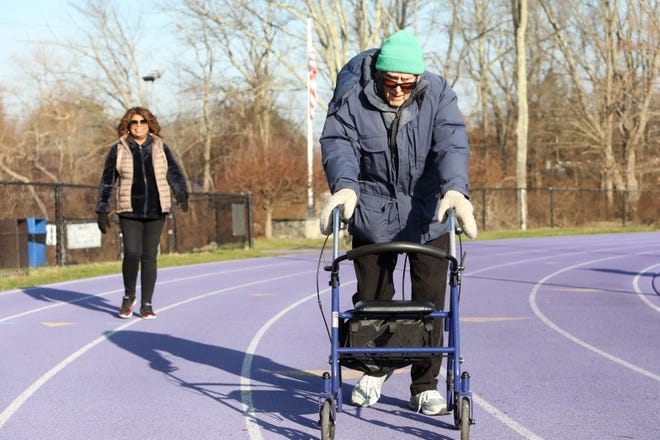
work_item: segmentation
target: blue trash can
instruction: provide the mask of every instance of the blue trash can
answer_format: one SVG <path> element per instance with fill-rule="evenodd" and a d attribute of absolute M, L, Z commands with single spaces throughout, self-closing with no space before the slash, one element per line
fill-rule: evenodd
<path fill-rule="evenodd" d="M 26 218 L 28 239 L 28 267 L 41 267 L 46 266 L 46 236 L 47 232 L 46 223 L 46 219 L 42 218 Z"/>

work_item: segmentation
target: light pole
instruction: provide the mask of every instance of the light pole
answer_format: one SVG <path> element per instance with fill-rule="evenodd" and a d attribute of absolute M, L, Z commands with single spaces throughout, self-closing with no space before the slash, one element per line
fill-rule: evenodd
<path fill-rule="evenodd" d="M 150 82 L 151 84 L 151 94 L 150 105 L 155 111 L 155 105 L 154 84 L 155 80 L 160 78 L 164 74 L 163 70 L 155 70 L 153 71 L 147 75 L 142 77 L 142 79 L 146 82 Z"/>
<path fill-rule="evenodd" d="M 155 103 L 154 86 L 155 80 L 159 79 L 164 74 L 163 70 L 155 70 L 146 75 L 141 78 L 146 82 L 151 82 L 151 94 L 150 105 L 152 113 L 156 112 L 155 111 Z M 168 253 L 173 253 L 175 249 L 174 227 L 173 210 L 171 210 L 167 216 L 167 241 Z"/>

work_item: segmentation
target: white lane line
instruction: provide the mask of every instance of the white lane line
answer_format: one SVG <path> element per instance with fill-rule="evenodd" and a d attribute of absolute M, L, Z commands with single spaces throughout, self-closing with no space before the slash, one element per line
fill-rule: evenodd
<path fill-rule="evenodd" d="M 47 382 L 77 359 L 100 343 L 105 341 L 115 334 L 137 323 L 142 322 L 141 318 L 133 318 L 128 322 L 119 326 L 113 330 L 108 332 L 82 347 L 69 356 L 39 378 L 34 382 L 24 391 L 7 407 L 0 414 L 0 430 L 19 408 Z M 309 273 L 313 271 L 307 270 L 305 271 L 297 272 L 242 284 L 221 289 L 183 300 L 157 310 L 160 313 L 169 309 L 197 300 L 243 288 Z"/>
<path fill-rule="evenodd" d="M 46 287 L 58 287 L 73 284 L 95 283 L 106 278 L 121 277 L 121 272 L 109 274 L 88 278 L 75 279 L 49 284 Z M 219 271 L 215 271 L 205 272 L 205 274 L 220 274 L 257 269 L 274 266 L 290 264 L 290 262 L 279 262 L 272 264 L 264 264 L 248 267 L 242 266 L 238 268 Z M 261 261 L 275 257 L 264 257 L 260 258 L 255 258 L 217 261 L 205 263 L 199 263 L 192 265 L 196 267 L 211 266 L 216 265 L 220 267 L 233 262 L 258 260 Z M 185 271 L 189 265 L 171 266 L 158 268 L 159 274 L 170 272 Z M 8 290 L 0 291 L 0 297 L 12 294 L 21 294 L 25 291 L 35 287 L 28 287 L 26 288 L 16 288 Z M 35 286 L 38 288 L 43 286 Z"/>
<path fill-rule="evenodd" d="M 241 396 L 246 426 L 251 440 L 263 440 L 258 421 L 255 415 L 255 409 L 252 402 L 251 369 L 252 361 L 260 341 L 269 328 L 284 315 L 306 301 L 316 298 L 318 294 L 314 293 L 294 303 L 282 310 L 262 326 L 249 344 L 242 366 L 241 373 Z M 473 401 L 498 420 L 509 428 L 523 436 L 529 440 L 543 440 L 543 438 L 529 430 L 499 410 L 477 395 L 473 393 Z M 324 294 L 332 290 L 328 288 L 319 293 Z M 341 284 L 355 284 L 356 280 Z M 446 369 L 442 368 L 443 375 L 446 375 Z"/>
<path fill-rule="evenodd" d="M 95 294 L 90 294 L 68 301 L 57 301 L 46 306 L 36 308 L 2 318 L 0 318 L 0 323 L 42 311 L 56 307 L 81 302 L 93 297 L 101 297 L 124 291 L 122 286 L 122 288 L 103 292 Z M 157 287 L 170 284 L 208 277 L 246 271 L 250 270 L 276 267 L 282 265 L 290 265 L 291 262 L 253 266 L 248 268 L 227 270 L 219 272 L 209 272 L 202 274 L 178 278 L 170 280 L 157 282 Z M 33 289 L 36 287 L 32 287 L 16 291 L 16 293 L 26 293 L 23 291 Z M 40 286 L 36 288 L 47 288 L 46 286 Z M 138 288 L 140 287 L 138 283 Z"/>
<path fill-rule="evenodd" d="M 472 397 L 473 402 L 480 406 L 488 413 L 506 426 L 524 437 L 528 440 L 543 440 L 543 437 L 540 436 L 521 425 L 503 412 L 499 410 L 473 392 Z M 447 372 L 443 366 L 441 369 L 441 375 L 446 376 Z"/>
<path fill-rule="evenodd" d="M 64 281 L 52 284 L 48 284 L 48 287 L 55 287 L 64 286 L 70 284 L 78 284 L 82 282 L 89 281 L 97 281 L 106 278 L 116 277 L 119 274 L 109 274 L 91 278 L 77 279 Z M 11 294 L 23 294 L 27 290 L 31 289 L 36 287 L 28 287 L 26 288 L 17 288 L 9 290 L 0 291 L 0 296 L 7 296 Z"/>
<path fill-rule="evenodd" d="M 251 370 L 252 360 L 262 337 L 269 328 L 286 313 L 304 302 L 317 297 L 316 292 L 294 303 L 281 311 L 265 324 L 257 333 L 249 345 L 242 367 L 241 376 L 241 395 L 246 426 L 251 440 L 263 440 L 252 400 L 251 383 Z M 473 401 L 506 426 L 529 440 L 542 440 L 542 437 L 529 430 L 477 395 L 473 392 Z M 555 258 L 557 257 L 545 255 L 513 262 L 508 262 L 483 268 L 465 274 L 470 275 L 506 266 L 527 262 Z M 561 256 L 587 254 L 586 250 L 562 254 Z M 331 289 L 325 289 L 319 293 L 326 293 Z"/>
<path fill-rule="evenodd" d="M 317 298 L 317 292 L 297 301 L 283 309 L 263 325 L 257 332 L 251 341 L 246 351 L 241 370 L 240 392 L 247 431 L 248 431 L 251 440 L 262 440 L 263 438 L 255 415 L 255 411 L 252 400 L 251 381 L 251 369 L 253 357 L 262 338 L 269 328 L 283 316 L 301 304 L 313 298 Z M 329 288 L 320 292 L 321 295 L 331 290 Z M 353 280 L 342 284 L 353 284 L 357 282 Z"/>
<path fill-rule="evenodd" d="M 99 337 L 76 351 L 39 378 L 34 382 L 7 407 L 0 414 L 0 430 L 6 423 L 21 406 L 48 381 L 73 362 L 88 351 L 114 334 L 140 321 L 139 319 L 134 319 Z"/>
<path fill-rule="evenodd" d="M 95 346 L 104 341 L 114 334 L 142 321 L 139 319 L 135 318 L 123 325 L 122 325 L 89 343 L 75 352 L 46 373 L 29 387 L 0 414 L 0 429 L 15 412 L 35 393 L 49 380 L 63 369 Z M 242 378 L 247 377 L 245 392 L 244 409 L 251 409 L 252 413 L 245 416 L 255 421 L 251 399 L 249 373 L 253 356 L 259 341 L 263 335 L 266 329 L 258 333 L 258 338 L 250 344 L 248 354 L 244 360 L 242 372 L 247 371 L 248 374 L 242 374 Z M 501 420 L 508 426 L 532 440 L 541 439 L 539 437 L 527 430 L 479 397 L 474 395 L 475 401 L 488 412 Z M 232 290 L 301 274 L 310 272 L 305 271 L 294 274 L 290 274 L 265 280 L 257 281 L 237 286 L 230 287 L 201 295 L 197 297 L 187 299 L 163 308 L 157 311 L 161 312 L 192 301 L 210 296 L 228 292 Z M 317 296 L 315 293 L 292 305 L 290 308 L 283 311 L 266 324 L 266 328 L 271 326 L 280 317 L 289 310 L 295 307 L 301 303 Z M 160 285 L 173 283 L 175 282 L 208 276 L 208 274 L 206 274 L 158 283 Z M 36 311 L 83 300 L 84 298 L 66 302 L 59 303 L 35 310 Z M 257 438 L 261 438 L 258 425 L 254 425 L 258 436 Z M 91 296 L 101 296 L 116 292 L 116 290 L 98 295 L 88 295 Z M 241 383 L 242 397 L 244 388 L 242 379 Z M 481 272 L 488 269 L 482 269 L 471 273 Z M 16 316 L 21 316 L 31 312 L 25 312 Z M 545 282 L 551 276 L 546 277 L 541 283 Z M 583 263 L 573 267 L 577 267 L 589 263 Z M 509 263 L 496 266 L 505 266 L 513 263 Z M 9 319 L 4 317 L 0 322 Z M 555 275 L 564 271 L 564 270 L 555 273 Z M 267 265 L 263 267 L 270 267 L 273 265 Z M 249 270 L 255 269 L 252 266 Z M 561 333 L 561 329 L 556 329 Z M 527 260 L 536 260 L 537 258 Z"/>
<path fill-rule="evenodd" d="M 504 413 L 488 403 L 488 402 L 473 393 L 473 401 L 494 417 L 511 429 L 529 440 L 543 440 L 543 438 L 519 424 Z"/>
<path fill-rule="evenodd" d="M 104 292 L 97 294 L 89 294 L 73 300 L 67 301 L 58 301 L 53 303 L 46 306 L 36 308 L 32 309 L 2 318 L 0 318 L 0 323 L 22 317 L 28 315 L 64 305 L 69 304 L 74 304 L 95 297 L 101 297 L 116 293 L 123 291 L 123 288 Z"/>
<path fill-rule="evenodd" d="M 650 270 L 655 267 L 660 266 L 660 265 L 655 264 L 643 269 L 634 279 L 633 282 L 633 286 L 639 298 L 649 306 L 659 312 L 660 312 L 660 306 L 653 304 L 641 290 L 639 287 L 639 283 L 640 277 L 644 274 L 651 274 Z"/>
<path fill-rule="evenodd" d="M 483 272 L 489 271 L 503 267 L 544 260 L 552 260 L 560 257 L 564 259 L 569 256 L 574 256 L 584 254 L 591 254 L 606 251 L 632 249 L 639 251 L 639 246 L 628 243 L 615 247 L 607 247 L 599 249 L 591 249 L 588 251 L 583 250 L 570 252 L 566 252 L 563 249 L 560 253 L 549 255 L 546 254 L 541 256 L 511 261 L 506 261 L 500 264 L 487 266 L 476 270 L 466 271 L 464 275 L 469 276 Z M 654 252 L 654 250 L 640 254 L 641 255 Z"/>
<path fill-rule="evenodd" d="M 538 292 L 542 285 L 552 278 L 560 274 L 574 269 L 579 267 L 598 262 L 625 257 L 621 255 L 616 256 L 608 257 L 589 261 L 566 267 L 545 277 L 535 284 L 529 296 L 529 303 L 536 316 L 546 325 L 558 333 L 576 344 L 581 346 L 603 357 L 627 368 L 657 381 L 660 381 L 660 376 L 604 351 L 578 338 L 572 334 L 558 326 L 543 314 L 539 308 L 536 301 Z"/>

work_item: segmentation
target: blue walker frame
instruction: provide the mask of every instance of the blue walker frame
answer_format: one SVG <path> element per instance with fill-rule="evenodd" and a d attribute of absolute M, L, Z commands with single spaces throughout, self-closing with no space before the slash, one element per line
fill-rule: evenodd
<path fill-rule="evenodd" d="M 319 410 L 322 439 L 334 439 L 336 414 L 343 411 L 340 356 L 344 354 L 381 354 L 394 355 L 399 354 L 438 355 L 447 356 L 446 392 L 447 412 L 453 412 L 455 428 L 461 430 L 461 440 L 469 440 L 469 425 L 474 424 L 472 398 L 469 373 L 461 370 L 462 359 L 461 355 L 459 317 L 459 289 L 463 267 L 459 263 L 456 257 L 456 238 L 457 226 L 454 211 L 448 210 L 449 231 L 449 252 L 446 253 L 439 249 L 414 243 L 397 242 L 367 245 L 347 252 L 339 257 L 340 210 L 336 207 L 333 213 L 333 262 L 325 270 L 331 272 L 330 281 L 332 295 L 330 372 L 323 372 L 322 383 L 323 390 L 319 396 Z M 444 330 L 447 334 L 447 343 L 440 347 L 386 347 L 380 348 L 340 347 L 339 331 L 340 323 L 353 317 L 355 309 L 340 311 L 339 290 L 339 264 L 344 261 L 351 260 L 364 255 L 384 252 L 416 252 L 447 259 L 449 263 L 448 283 L 450 287 L 449 311 L 435 310 L 426 315 L 434 319 L 444 319 Z"/>

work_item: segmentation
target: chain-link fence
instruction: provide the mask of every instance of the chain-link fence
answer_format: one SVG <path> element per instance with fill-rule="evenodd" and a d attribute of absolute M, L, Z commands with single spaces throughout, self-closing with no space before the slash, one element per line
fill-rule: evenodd
<path fill-rule="evenodd" d="M 484 188 L 471 190 L 471 200 L 475 208 L 475 216 L 481 230 L 496 230 L 519 229 L 521 225 L 521 215 L 517 207 L 519 198 L 524 195 L 527 200 L 527 217 L 525 222 L 527 229 L 549 228 L 596 227 L 656 226 L 660 215 L 660 191 L 623 191 L 573 188 L 554 188 L 533 188 L 524 190 L 513 188 Z"/>
<path fill-rule="evenodd" d="M 111 217 L 112 226 L 107 234 L 99 234 L 94 211 L 98 188 L 90 185 L 31 183 L 0 181 L 0 275 L 25 271 L 29 266 L 60 265 L 119 260 L 122 254 L 120 231 L 116 215 Z M 471 197 L 480 231 L 515 229 L 521 228 L 521 217 L 517 208 L 519 199 L 524 193 L 528 208 L 525 224 L 527 229 L 565 227 L 656 226 L 660 215 L 660 191 L 623 191 L 568 188 L 535 188 L 523 190 L 513 188 L 480 188 L 471 190 Z M 168 217 L 160 246 L 160 253 L 188 252 L 219 247 L 253 247 L 252 200 L 250 194 L 191 193 L 188 213 L 181 213 L 176 204 Z"/>
<path fill-rule="evenodd" d="M 111 227 L 107 234 L 99 234 L 95 209 L 98 187 L 90 185 L 31 183 L 0 181 L 0 274 L 23 273 L 28 267 L 74 264 L 118 260 L 122 254 L 122 244 L 117 216 L 111 214 Z M 223 194 L 194 192 L 189 195 L 189 211 L 183 214 L 173 202 L 174 209 L 168 216 L 160 244 L 160 253 L 191 252 L 197 250 L 219 247 L 253 247 L 252 210 L 251 194 Z"/>

